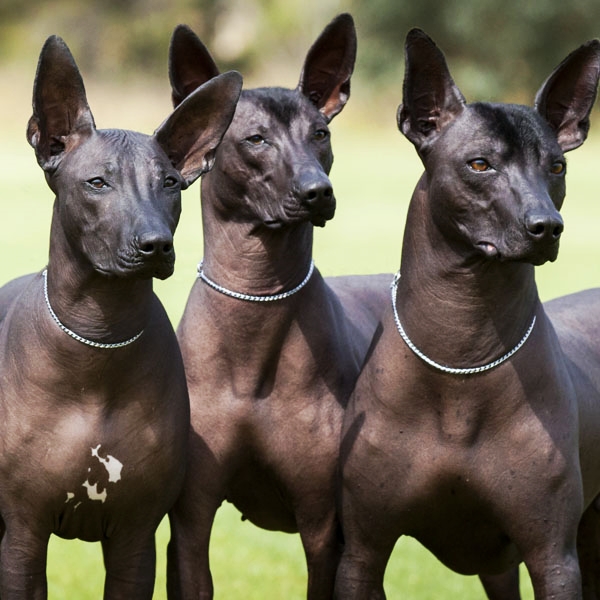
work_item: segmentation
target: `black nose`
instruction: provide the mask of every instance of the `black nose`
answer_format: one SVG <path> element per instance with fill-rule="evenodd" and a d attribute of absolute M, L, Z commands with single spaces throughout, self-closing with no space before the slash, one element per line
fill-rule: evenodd
<path fill-rule="evenodd" d="M 329 182 L 317 181 L 315 182 L 311 182 L 304 186 L 302 193 L 302 200 L 308 207 L 317 208 L 328 206 L 333 201 L 333 189 Z"/>
<path fill-rule="evenodd" d="M 525 225 L 529 236 L 536 241 L 541 241 L 553 242 L 559 240 L 564 228 L 564 224 L 559 212 L 553 213 L 530 213 L 525 216 Z"/>
<path fill-rule="evenodd" d="M 308 167 L 302 167 L 297 177 L 295 186 L 299 201 L 312 211 L 319 211 L 328 209 L 334 201 L 334 195 L 331 183 L 325 172 L 320 169 Z"/>
<path fill-rule="evenodd" d="M 139 236 L 137 243 L 140 254 L 144 256 L 144 258 L 156 258 L 167 257 L 173 253 L 173 235 L 161 234 L 154 232 L 149 232 Z"/>

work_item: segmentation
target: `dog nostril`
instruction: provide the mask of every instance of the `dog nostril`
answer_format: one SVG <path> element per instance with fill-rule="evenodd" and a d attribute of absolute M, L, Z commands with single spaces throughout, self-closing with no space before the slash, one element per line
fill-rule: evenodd
<path fill-rule="evenodd" d="M 304 201 L 310 206 L 316 205 L 320 202 L 324 201 L 328 202 L 332 199 L 333 195 L 333 189 L 329 186 L 324 187 L 320 187 L 311 189 L 305 193 L 304 197 Z"/>
<path fill-rule="evenodd" d="M 538 237 L 543 236 L 545 229 L 544 225 L 540 223 L 539 223 L 534 226 L 534 227 L 530 228 L 530 232 L 535 236 Z"/>
<path fill-rule="evenodd" d="M 564 226 L 561 224 L 557 225 L 556 225 L 553 231 L 553 237 L 556 239 L 558 239 L 561 235 L 564 229 Z"/>
<path fill-rule="evenodd" d="M 165 255 L 172 253 L 173 249 L 173 245 L 171 241 L 156 239 L 142 240 L 144 239 L 138 241 L 138 248 L 140 253 L 147 257 L 156 256 L 160 254 Z"/>

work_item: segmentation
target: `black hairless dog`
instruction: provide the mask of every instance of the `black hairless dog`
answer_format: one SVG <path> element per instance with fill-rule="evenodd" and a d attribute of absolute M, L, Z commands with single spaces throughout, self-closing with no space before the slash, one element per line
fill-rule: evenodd
<path fill-rule="evenodd" d="M 586 138 L 600 71 L 600 43 L 596 40 L 579 47 L 560 64 L 538 92 L 534 108 L 514 105 L 466 102 L 450 76 L 442 53 L 421 30 L 412 30 L 407 37 L 403 103 L 398 112 L 398 127 L 416 147 L 426 169 L 410 202 L 399 274 L 393 283 L 390 301 L 345 414 L 340 460 L 342 472 L 341 511 L 346 545 L 336 580 L 336 599 L 384 599 L 383 576 L 391 550 L 401 534 L 415 537 L 449 567 L 460 573 L 482 575 L 490 597 L 519 597 L 515 566 L 522 560 L 530 573 L 536 600 L 575 600 L 583 597 L 578 550 L 587 598 L 598 598 L 598 497 L 600 486 L 600 291 L 596 290 L 550 303 L 548 315 L 539 301 L 533 267 L 556 259 L 563 223 L 559 210 L 565 197 L 565 153 L 581 145 Z"/>
<path fill-rule="evenodd" d="M 231 120 L 241 88 L 241 77 L 234 72 L 216 78 L 187 98 L 151 136 L 124 130 L 96 130 L 81 77 L 69 49 L 60 38 L 50 37 L 41 51 L 34 87 L 33 108 L 27 135 L 55 198 L 47 269 L 12 282 L 0 293 L 4 315 L 0 328 L 0 510 L 3 537 L 0 546 L 0 595 L 3 600 L 46 598 L 46 557 L 49 535 L 101 542 L 106 570 L 104 598 L 151 599 L 154 585 L 155 565 L 154 531 L 179 492 L 184 477 L 189 407 L 183 364 L 172 325 L 152 290 L 152 279 L 170 277 L 174 267 L 173 235 L 180 215 L 181 191 L 210 167 L 212 155 Z"/>
<path fill-rule="evenodd" d="M 331 599 L 340 545 L 334 498 L 335 473 L 343 409 L 387 298 L 388 277 L 338 278 L 325 282 L 312 262 L 313 225 L 321 226 L 334 215 L 335 200 L 328 174 L 333 160 L 328 124 L 347 102 L 357 43 L 352 19 L 347 13 L 329 23 L 307 54 L 298 89 L 266 88 L 243 91 L 233 122 L 216 154 L 214 169 L 202 181 L 204 258 L 178 330 L 188 380 L 191 406 L 190 468 L 182 496 L 171 513 L 172 535 L 169 554 L 168 583 L 170 598 L 211 598 L 213 591 L 208 555 L 210 533 L 215 513 L 224 499 L 230 500 L 252 523 L 267 529 L 300 533 L 308 564 L 308 598 Z M 171 49 L 171 78 L 175 104 L 218 70 L 207 51 L 192 31 L 182 25 L 174 33 Z"/>

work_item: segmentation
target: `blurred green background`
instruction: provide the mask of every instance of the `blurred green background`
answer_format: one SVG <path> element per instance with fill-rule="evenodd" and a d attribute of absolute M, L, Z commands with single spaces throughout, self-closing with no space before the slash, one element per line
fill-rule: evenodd
<path fill-rule="evenodd" d="M 306 51 L 323 28 L 338 12 L 351 11 L 357 24 L 359 47 L 350 103 L 331 125 L 335 162 L 331 175 L 339 205 L 335 219 L 315 234 L 315 261 L 324 274 L 391 272 L 398 268 L 404 218 L 409 197 L 422 168 L 411 146 L 395 129 L 395 110 L 401 99 L 404 36 L 411 26 L 420 26 L 430 34 L 446 54 L 454 78 L 468 99 L 530 103 L 540 84 L 567 53 L 581 43 L 600 34 L 600 3 L 596 0 L 551 0 L 490 2 L 483 0 L 421 0 L 417 3 L 400 0 L 341 1 L 327 0 L 122 0 L 63 1 L 0 0 L 0 284 L 20 274 L 40 269 L 46 262 L 52 197 L 24 135 L 31 108 L 31 93 L 38 53 L 48 34 L 60 34 L 69 45 L 82 72 L 98 127 L 121 127 L 151 133 L 171 110 L 166 67 L 169 38 L 175 25 L 186 22 L 200 35 L 223 70 L 234 67 L 242 72 L 247 86 L 280 85 L 295 88 Z M 262 531 L 241 520 L 236 510 L 227 504 L 218 512 L 211 552 L 217 599 L 301 599 L 305 593 L 305 567 L 299 537 Z M 597 192 L 600 149 L 600 115 L 595 110 L 589 142 L 569 156 L 567 198 L 563 212 L 566 226 L 558 261 L 536 271 L 543 300 L 600 284 L 600 203 Z M 444 596 L 465 599 L 483 597 L 478 580 L 451 574 L 414 541 L 400 540 L 385 575 L 388 598 L 437 599 Z M 49 554 L 49 598 L 100 599 L 103 572 L 99 545 L 52 539 Z M 155 286 L 176 326 L 202 252 L 198 183 L 184 193 L 182 220 L 176 236 L 177 265 L 174 277 Z M 165 522 L 157 535 L 159 560 L 155 598 L 164 599 L 164 549 L 169 531 Z M 525 598 L 533 597 L 525 580 Z"/>

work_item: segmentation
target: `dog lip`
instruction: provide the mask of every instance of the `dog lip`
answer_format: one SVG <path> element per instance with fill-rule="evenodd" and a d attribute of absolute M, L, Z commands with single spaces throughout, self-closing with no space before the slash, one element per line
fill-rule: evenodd
<path fill-rule="evenodd" d="M 495 245 L 490 242 L 486 241 L 481 241 L 476 244 L 476 246 L 487 258 L 491 259 L 496 258 L 500 258 L 500 254 L 498 249 Z"/>
<path fill-rule="evenodd" d="M 272 229 L 279 229 L 283 227 L 283 224 L 282 220 L 278 219 L 271 219 L 267 220 L 264 220 L 263 223 L 267 228 Z"/>
<path fill-rule="evenodd" d="M 540 266 L 548 262 L 553 262 L 557 259 L 559 252 L 559 245 L 558 240 L 541 251 L 532 253 L 528 258 L 527 262 L 529 262 L 535 266 Z"/>
<path fill-rule="evenodd" d="M 331 220 L 332 217 L 325 215 L 319 214 L 321 215 L 314 215 L 311 219 L 310 221 L 313 226 L 321 227 L 325 227 L 327 221 Z"/>
<path fill-rule="evenodd" d="M 118 255 L 114 269 L 97 269 L 107 274 L 111 274 L 120 277 L 129 277 L 150 278 L 155 277 L 162 280 L 167 278 L 173 273 L 175 261 L 174 256 L 146 260 L 143 257 Z"/>
<path fill-rule="evenodd" d="M 325 207 L 321 210 L 317 211 L 313 211 L 312 215 L 310 216 L 310 220 L 313 225 L 321 227 L 324 227 L 327 221 L 333 219 L 335 212 L 335 205 L 331 205 L 333 206 Z"/>

